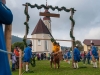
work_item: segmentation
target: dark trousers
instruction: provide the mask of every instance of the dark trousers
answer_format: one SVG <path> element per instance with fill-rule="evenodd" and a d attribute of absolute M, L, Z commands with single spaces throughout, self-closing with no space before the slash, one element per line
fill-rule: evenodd
<path fill-rule="evenodd" d="M 16 69 L 19 69 L 19 57 L 16 57 L 17 62 L 16 63 Z"/>
<path fill-rule="evenodd" d="M 86 55 L 83 59 L 83 63 L 85 64 L 86 60 Z"/>
<path fill-rule="evenodd" d="M 12 63 L 12 71 L 16 70 L 15 69 L 15 63 Z"/>
<path fill-rule="evenodd" d="M 87 64 L 90 64 L 90 58 L 87 58 Z"/>

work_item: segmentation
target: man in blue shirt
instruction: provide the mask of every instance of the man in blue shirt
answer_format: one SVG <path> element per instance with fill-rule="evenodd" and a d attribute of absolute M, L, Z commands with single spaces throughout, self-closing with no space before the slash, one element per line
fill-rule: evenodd
<path fill-rule="evenodd" d="M 74 63 L 73 62 L 74 68 L 78 68 L 78 63 L 80 60 L 80 52 L 78 48 L 78 45 L 76 45 L 73 51 Z"/>
<path fill-rule="evenodd" d="M 26 72 L 30 71 L 29 70 L 28 66 L 29 68 L 29 63 L 32 56 L 32 44 L 29 44 L 28 47 L 25 48 L 24 53 L 23 61 L 25 62 L 26 66 Z"/>
<path fill-rule="evenodd" d="M 97 48 L 95 47 L 93 42 L 91 40 L 91 51 L 92 55 L 93 67 L 96 68 L 97 68 L 97 61 L 98 55 Z"/>

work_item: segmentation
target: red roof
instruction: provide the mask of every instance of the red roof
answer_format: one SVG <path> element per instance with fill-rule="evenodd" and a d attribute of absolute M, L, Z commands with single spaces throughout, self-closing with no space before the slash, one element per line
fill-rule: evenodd
<path fill-rule="evenodd" d="M 46 26 L 41 19 L 40 19 L 37 24 L 31 35 L 36 34 L 42 34 L 42 33 L 46 34 L 50 34 L 52 36 L 50 32 Z"/>
<path fill-rule="evenodd" d="M 100 46 L 100 39 L 85 39 L 83 42 L 84 44 L 90 46 L 91 44 L 91 40 L 93 42 L 95 46 Z"/>

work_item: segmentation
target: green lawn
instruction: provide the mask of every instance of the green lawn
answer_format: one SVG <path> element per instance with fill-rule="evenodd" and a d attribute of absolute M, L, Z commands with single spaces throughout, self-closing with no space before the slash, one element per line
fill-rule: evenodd
<path fill-rule="evenodd" d="M 92 65 L 87 65 L 89 64 L 83 65 L 81 61 L 79 64 L 79 69 L 73 69 L 71 65 L 73 64 L 70 64 L 70 65 L 64 61 L 61 61 L 60 65 L 60 69 L 53 69 L 55 68 L 51 69 L 49 63 L 49 61 L 45 60 L 44 60 L 40 61 L 36 61 L 36 67 L 32 67 L 34 68 L 30 67 L 32 68 L 30 69 L 34 71 L 34 73 L 25 73 L 22 75 L 100 75 L 100 68 L 92 68 Z M 18 75 L 18 70 L 14 71 L 16 72 L 12 72 L 12 75 Z"/>

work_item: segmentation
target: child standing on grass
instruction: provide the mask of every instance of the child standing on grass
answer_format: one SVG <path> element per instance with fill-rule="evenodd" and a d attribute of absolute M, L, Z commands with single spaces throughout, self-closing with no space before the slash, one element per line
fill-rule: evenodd
<path fill-rule="evenodd" d="M 17 59 L 16 61 L 16 57 L 14 53 L 12 53 L 12 71 L 15 71 L 15 66 Z"/>

